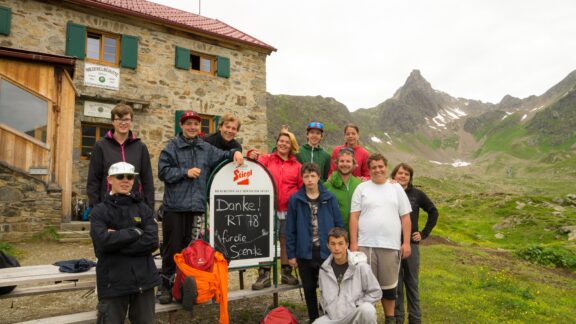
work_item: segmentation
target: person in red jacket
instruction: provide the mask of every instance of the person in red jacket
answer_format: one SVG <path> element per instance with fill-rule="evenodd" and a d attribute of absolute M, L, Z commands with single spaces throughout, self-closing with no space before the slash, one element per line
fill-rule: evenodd
<path fill-rule="evenodd" d="M 288 209 L 288 202 L 293 193 L 297 191 L 303 184 L 300 174 L 301 164 L 296 160 L 295 154 L 300 150 L 295 137 L 291 132 L 284 128 L 280 132 L 277 138 L 275 151 L 269 154 L 262 155 L 257 152 L 252 150 L 248 152 L 248 156 L 252 158 L 256 158 L 268 169 L 274 180 L 278 197 L 278 201 L 277 216 L 279 220 L 280 230 L 279 237 L 281 248 L 281 262 L 282 266 L 281 281 L 283 283 L 294 285 L 298 284 L 298 280 L 292 275 L 292 268 L 289 264 L 286 251 L 285 223 L 286 216 Z M 252 290 L 259 290 L 271 286 L 270 275 L 270 268 L 264 267 L 259 268 L 259 276 L 256 282 L 252 286 Z"/>
<path fill-rule="evenodd" d="M 354 149 L 354 155 L 357 165 L 357 167 L 353 170 L 352 175 L 359 177 L 364 181 L 369 180 L 370 178 L 370 174 L 367 162 L 369 156 L 369 152 L 365 149 L 359 145 L 359 130 L 358 126 L 352 123 L 350 123 L 345 126 L 344 130 L 345 138 L 345 144 L 335 147 L 332 153 L 332 161 L 330 171 L 330 175 L 337 168 L 334 162 L 338 154 L 342 148 L 347 147 Z"/>

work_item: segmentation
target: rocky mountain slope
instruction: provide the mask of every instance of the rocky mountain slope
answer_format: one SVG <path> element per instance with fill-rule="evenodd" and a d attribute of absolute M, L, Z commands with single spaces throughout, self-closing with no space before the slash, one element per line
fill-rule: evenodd
<path fill-rule="evenodd" d="M 540 96 L 532 96 L 522 99 L 507 95 L 497 104 L 453 97 L 444 92 L 434 89 L 418 70 L 414 70 L 392 97 L 373 108 L 363 109 L 350 113 L 346 107 L 332 98 L 279 95 L 268 95 L 269 140 L 272 144 L 281 125 L 288 124 L 301 142 L 305 142 L 305 127 L 308 122 L 314 120 L 322 121 L 327 128 L 324 143 L 330 149 L 343 141 L 342 129 L 347 122 L 355 122 L 361 128 L 361 141 L 369 150 L 382 152 L 394 160 L 423 164 L 479 165 L 479 172 L 491 171 L 508 175 L 538 170 L 552 163 L 560 163 L 558 171 L 567 172 L 576 175 L 576 77 L 576 70 Z"/>

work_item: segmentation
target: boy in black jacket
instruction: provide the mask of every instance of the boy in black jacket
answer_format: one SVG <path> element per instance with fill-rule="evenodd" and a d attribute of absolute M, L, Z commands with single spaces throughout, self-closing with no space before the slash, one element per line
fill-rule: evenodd
<path fill-rule="evenodd" d="M 127 313 L 131 323 L 154 323 L 155 311 L 155 303 L 154 288 L 160 284 L 160 278 L 151 253 L 158 248 L 158 227 L 150 207 L 139 198 L 134 196 L 131 192 L 135 176 L 134 166 L 125 162 L 119 162 L 112 165 L 109 169 L 107 178 L 112 190 L 107 194 L 103 202 L 97 205 L 91 213 L 91 235 L 98 262 L 96 268 L 98 300 L 99 298 L 97 323 L 123 323 Z"/>

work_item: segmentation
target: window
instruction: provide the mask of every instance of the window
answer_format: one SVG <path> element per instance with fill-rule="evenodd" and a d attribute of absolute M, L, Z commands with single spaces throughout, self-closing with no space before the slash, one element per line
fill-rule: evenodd
<path fill-rule="evenodd" d="M 95 63 L 100 64 L 115 66 L 119 65 L 126 68 L 136 69 L 137 65 L 138 46 L 139 38 L 134 36 L 116 34 L 93 30 L 88 30 L 85 26 L 69 22 L 67 24 L 66 55 L 75 57 Z"/>
<path fill-rule="evenodd" d="M 216 65 L 215 58 L 204 54 L 196 53 L 191 53 L 190 55 L 191 65 L 191 69 L 200 73 L 204 74 L 215 75 L 215 67 Z"/>
<path fill-rule="evenodd" d="M 90 124 L 86 123 L 82 123 L 81 157 L 82 160 L 87 160 L 90 158 L 94 144 L 101 138 L 105 136 L 108 130 L 112 128 L 112 126 L 108 125 Z"/>
<path fill-rule="evenodd" d="M 116 66 L 119 66 L 120 42 L 120 37 L 121 36 L 92 31 L 88 31 L 86 41 L 86 57 L 87 61 L 100 64 Z"/>
<path fill-rule="evenodd" d="M 48 100 L 38 96 L 31 92 L 22 88 L 11 82 L 0 78 L 0 122 L 7 125 L 44 143 L 47 143 L 47 136 L 48 110 L 49 104 Z"/>
<path fill-rule="evenodd" d="M 202 118 L 201 125 L 201 136 L 207 135 L 216 131 L 216 127 L 219 116 L 216 116 L 201 114 L 198 115 Z M 175 135 L 182 131 L 179 123 L 180 117 L 185 111 L 183 110 L 177 110 L 175 114 Z"/>
<path fill-rule="evenodd" d="M 203 135 L 207 135 L 214 132 L 215 131 L 215 127 L 214 116 L 203 115 L 201 114 L 202 119 L 201 126 L 201 131 Z"/>
<path fill-rule="evenodd" d="M 216 75 L 220 77 L 229 78 L 230 76 L 230 62 L 229 58 L 219 56 L 215 56 L 191 51 L 188 49 L 176 46 L 175 59 L 175 65 L 177 69 L 191 70 L 201 74 L 212 75 Z"/>

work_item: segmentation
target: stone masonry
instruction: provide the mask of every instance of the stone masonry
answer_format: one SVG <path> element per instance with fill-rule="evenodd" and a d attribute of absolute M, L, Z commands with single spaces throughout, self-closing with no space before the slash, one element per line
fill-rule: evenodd
<path fill-rule="evenodd" d="M 0 163 L 0 241 L 19 241 L 32 238 L 35 233 L 41 232 L 48 226 L 59 227 L 61 220 L 60 212 L 61 206 L 61 192 L 58 188 L 52 189 L 47 187 L 43 181 L 12 169 Z"/>

